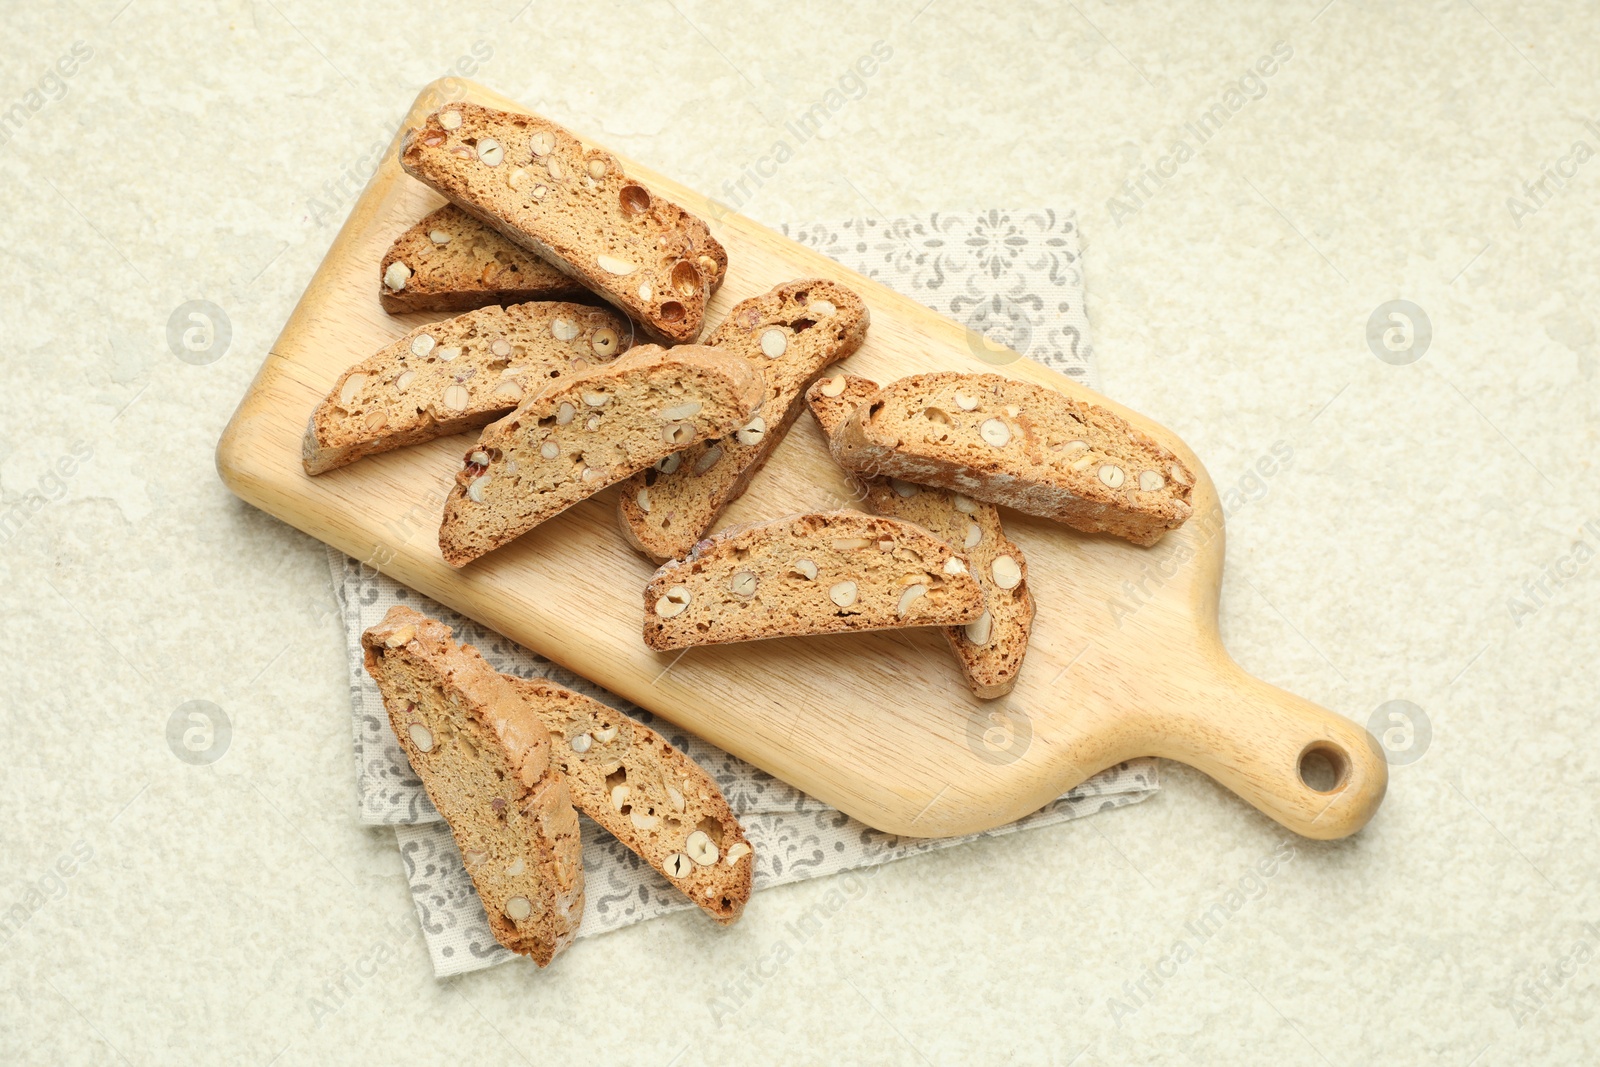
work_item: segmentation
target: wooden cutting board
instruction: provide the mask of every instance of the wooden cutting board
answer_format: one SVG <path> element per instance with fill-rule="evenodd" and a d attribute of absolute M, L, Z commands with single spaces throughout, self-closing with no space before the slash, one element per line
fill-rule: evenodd
<path fill-rule="evenodd" d="M 1099 770 L 1136 756 L 1157 755 L 1194 765 L 1285 826 L 1313 838 L 1338 838 L 1364 826 L 1385 793 L 1387 763 L 1369 733 L 1342 717 L 1244 674 L 1220 644 L 1215 620 L 1223 554 L 1222 514 L 1214 485 L 1193 453 L 1164 428 L 1048 369 L 987 345 L 966 329 L 659 175 L 628 165 L 629 173 L 707 219 L 731 258 L 727 280 L 712 302 L 707 322 L 717 324 L 733 304 L 785 280 L 812 275 L 835 279 L 862 294 L 873 317 L 867 341 L 842 367 L 883 381 L 930 370 L 1001 371 L 1106 406 L 1175 450 L 1198 475 L 1192 520 L 1151 549 L 1075 532 L 1047 521 L 1007 512 L 1007 530 L 1026 553 L 1038 615 L 1022 676 L 1010 697 L 981 703 L 969 694 L 941 636 L 932 629 L 769 641 L 658 655 L 642 644 L 642 590 L 654 567 L 627 548 L 617 530 L 615 487 L 458 572 L 441 561 L 436 534 L 444 499 L 472 437 L 456 437 L 371 458 L 313 480 L 301 470 L 300 440 L 310 412 L 344 369 L 433 315 L 389 316 L 378 306 L 378 263 L 393 238 L 443 201 L 401 171 L 393 149 L 376 170 L 227 428 L 216 452 L 220 476 L 239 497 L 883 831 L 910 836 L 953 836 L 995 827 L 1029 813 Z M 720 524 L 849 505 L 849 490 L 809 415 L 803 415 L 744 498 L 730 508 Z M 408 126 L 453 95 L 512 110 L 519 106 L 477 85 L 437 82 L 418 96 Z M 1322 791 L 1304 781 L 1320 760 Z"/>

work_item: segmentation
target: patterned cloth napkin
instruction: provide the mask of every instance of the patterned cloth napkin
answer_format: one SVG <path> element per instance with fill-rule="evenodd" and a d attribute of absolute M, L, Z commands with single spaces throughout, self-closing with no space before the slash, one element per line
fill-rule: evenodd
<path fill-rule="evenodd" d="M 356 766 L 362 823 L 393 826 L 437 978 L 479 969 L 516 958 L 495 941 L 450 832 L 434 809 L 392 733 L 377 690 L 362 666 L 360 635 L 396 604 L 405 604 L 450 624 L 458 640 L 474 644 L 496 669 L 523 677 L 544 676 L 625 711 L 656 729 L 713 774 L 756 850 L 755 889 L 832 874 L 1094 813 L 1146 799 L 1158 788 L 1156 760 L 1140 758 L 1103 772 L 1027 817 L 982 834 L 938 840 L 901 838 L 878 832 L 330 548 L 328 556 L 346 627 Z M 1087 334 L 1077 228 L 1072 213 L 992 211 L 972 217 L 946 214 L 785 228 L 787 235 L 969 327 L 969 343 L 978 358 L 1000 364 L 1009 348 L 1091 385 L 1097 384 Z M 693 907 L 659 874 L 591 820 L 581 817 L 587 903 L 580 938 Z"/>

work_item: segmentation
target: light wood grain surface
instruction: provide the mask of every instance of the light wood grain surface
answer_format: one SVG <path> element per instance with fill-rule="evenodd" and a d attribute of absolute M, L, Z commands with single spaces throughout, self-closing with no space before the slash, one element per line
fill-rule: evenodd
<path fill-rule="evenodd" d="M 402 173 L 391 150 L 358 201 L 218 444 L 217 466 L 228 487 L 253 504 L 883 831 L 914 836 L 946 836 L 994 827 L 1026 814 L 1100 769 L 1138 755 L 1158 755 L 1193 764 L 1293 831 L 1316 838 L 1342 837 L 1364 826 L 1383 797 L 1388 772 L 1381 751 L 1361 726 L 1245 674 L 1222 648 L 1215 621 L 1223 553 L 1221 509 L 1210 477 L 1190 450 L 1162 427 L 1034 363 L 989 349 L 960 326 L 662 177 L 630 165 L 629 172 L 707 219 L 730 255 L 730 269 L 707 317 L 713 326 L 734 303 L 798 276 L 830 277 L 860 291 L 873 315 L 867 343 L 842 367 L 883 381 L 923 370 L 995 370 L 1105 405 L 1172 447 L 1198 473 L 1193 520 L 1149 550 L 1008 512 L 1007 530 L 1027 554 L 1038 611 L 1026 666 L 1012 695 L 984 703 L 970 697 L 940 635 L 930 629 L 775 641 L 657 654 L 642 644 L 642 588 L 654 568 L 626 547 L 616 528 L 614 488 L 459 572 L 438 554 L 437 527 L 445 495 L 471 438 L 453 438 L 364 460 L 313 480 L 300 467 L 300 438 L 310 412 L 342 370 L 431 316 L 389 317 L 378 305 L 377 263 L 392 239 L 442 200 Z M 809 417 L 803 415 L 749 492 L 726 513 L 721 524 L 850 504 L 850 492 Z M 1338 774 L 1332 789 L 1314 790 L 1301 779 L 1302 758 L 1310 751 L 1325 752 Z M 510 109 L 517 105 L 470 83 L 455 82 L 471 99 Z M 408 123 L 442 102 L 443 82 L 419 95 Z"/>

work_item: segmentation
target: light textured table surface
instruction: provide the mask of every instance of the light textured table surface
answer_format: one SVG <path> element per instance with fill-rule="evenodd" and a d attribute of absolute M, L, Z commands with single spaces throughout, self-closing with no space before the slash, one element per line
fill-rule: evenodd
<path fill-rule="evenodd" d="M 1595 476 L 1600 314 L 1600 11 L 1593 2 L 1122 4 L 845 4 L 629 3 L 400 5 L 89 0 L 8 8 L 0 55 L 0 189 L 9 207 L 0 277 L 4 775 L 0 804 L 0 1062 L 74 1063 L 581 1062 L 1504 1064 L 1600 1059 L 1596 729 L 1600 498 Z M 1402 700 L 1389 798 L 1369 828 L 1341 844 L 1300 842 L 1194 772 L 1170 766 L 1158 798 L 1118 813 L 763 894 L 728 932 L 688 913 L 581 943 L 546 973 L 518 964 L 441 983 L 430 978 L 391 834 L 356 826 L 341 637 L 319 545 L 229 497 L 211 467 L 215 440 L 417 87 L 466 58 L 474 77 L 768 223 L 957 207 L 1077 205 L 1086 242 L 1089 306 L 1106 392 L 1183 434 L 1233 500 L 1223 634 L 1247 670 L 1361 721 Z M 168 719 L 187 700 L 215 703 L 232 723 L 226 752 L 205 766 L 175 759 Z M 183 362 L 168 342 L 169 315 L 190 299 L 221 307 L 232 334 L 214 362 Z M 1368 317 L 1396 298 L 1421 307 L 1433 332 L 1421 359 L 1368 345 Z M 784 124 L 822 102 L 825 133 L 800 143 Z M 849 71 L 880 40 L 892 53 L 868 78 Z M 782 138 L 793 157 L 737 187 Z M 1270 74 L 1240 81 L 1282 41 Z"/>

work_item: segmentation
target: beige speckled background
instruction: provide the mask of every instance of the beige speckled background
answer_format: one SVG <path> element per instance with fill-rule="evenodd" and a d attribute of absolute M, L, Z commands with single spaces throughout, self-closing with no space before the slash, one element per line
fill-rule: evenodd
<path fill-rule="evenodd" d="M 1600 8 L 1591 2 L 1082 3 L 531 3 L 403 5 L 92 0 L 7 7 L 0 43 L 0 191 L 9 207 L 0 276 L 3 641 L 0 688 L 6 744 L 0 814 L 0 1060 L 7 1063 L 668 1062 L 1479 1064 L 1592 1063 L 1599 1059 L 1596 747 L 1598 565 L 1568 556 L 1600 509 L 1595 473 L 1600 313 Z M 1182 433 L 1223 486 L 1238 486 L 1222 611 L 1226 640 L 1247 669 L 1362 721 L 1391 699 L 1420 707 L 1433 734 L 1420 759 L 1394 768 L 1389 798 L 1369 829 L 1344 844 L 1297 843 L 1268 879 L 1250 873 L 1287 835 L 1196 773 L 1173 766 L 1157 799 L 1111 815 L 910 860 L 850 883 L 806 883 L 768 892 L 730 932 L 687 913 L 580 944 L 549 973 L 514 965 L 437 984 L 429 975 L 391 835 L 355 825 L 341 637 L 319 545 L 229 497 L 211 467 L 215 439 L 327 245 L 363 169 L 420 85 L 480 50 L 477 78 L 714 195 L 879 39 L 893 57 L 744 207 L 766 223 L 953 207 L 1077 205 L 1088 246 L 1089 304 L 1106 391 Z M 174 759 L 165 724 L 185 700 L 213 701 L 233 725 L 227 753 L 206 767 Z M 1397 297 L 1426 310 L 1433 340 L 1420 361 L 1392 366 L 1368 350 L 1368 316 Z M 1174 141 L 1280 40 L 1293 55 L 1174 172 Z M 191 366 L 168 348 L 168 314 L 191 298 L 221 306 L 233 333 L 220 359 Z M 1553 567 L 1567 574 L 1517 618 L 1510 603 Z M 1281 441 L 1294 457 L 1268 480 L 1250 470 Z M 93 52 L 67 80 L 49 76 L 78 40 Z"/>

